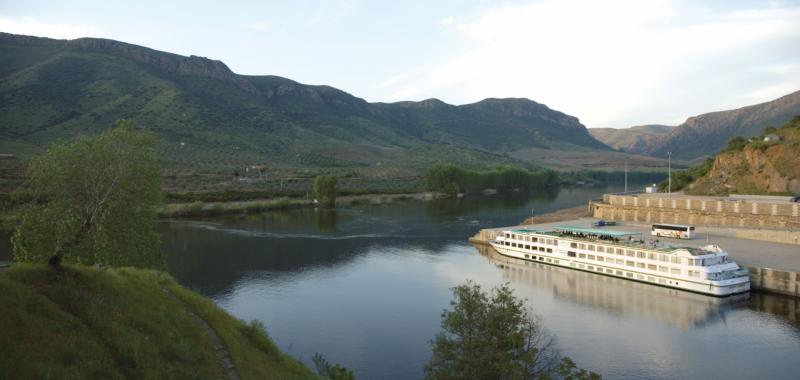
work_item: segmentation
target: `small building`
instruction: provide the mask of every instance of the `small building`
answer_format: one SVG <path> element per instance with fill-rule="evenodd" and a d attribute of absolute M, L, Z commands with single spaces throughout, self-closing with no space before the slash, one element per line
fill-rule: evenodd
<path fill-rule="evenodd" d="M 763 138 L 763 142 L 773 143 L 775 142 L 779 142 L 781 137 L 776 134 L 768 134 Z"/>

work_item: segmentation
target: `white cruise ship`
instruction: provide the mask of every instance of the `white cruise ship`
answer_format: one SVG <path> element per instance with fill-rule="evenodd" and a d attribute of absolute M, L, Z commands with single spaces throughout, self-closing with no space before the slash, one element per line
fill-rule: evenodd
<path fill-rule="evenodd" d="M 549 231 L 525 228 L 504 231 L 489 243 L 497 252 L 510 257 L 560 266 L 711 295 L 723 296 L 750 291 L 749 273 L 728 258 L 728 254 L 717 245 L 708 245 L 700 248 L 663 246 L 631 239 L 636 233 L 612 230 L 572 227 L 555 227 Z"/>

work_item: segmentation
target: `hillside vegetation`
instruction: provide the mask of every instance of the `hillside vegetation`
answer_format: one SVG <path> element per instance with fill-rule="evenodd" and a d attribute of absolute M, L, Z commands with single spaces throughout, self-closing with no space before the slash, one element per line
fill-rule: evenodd
<path fill-rule="evenodd" d="M 527 99 L 488 99 L 472 104 L 456 106 L 433 99 L 417 102 L 371 103 L 329 86 L 306 85 L 278 76 L 250 76 L 234 74 L 223 62 L 195 56 L 187 57 L 111 40 L 90 38 L 58 40 L 0 33 L 0 153 L 17 155 L 23 161 L 54 140 L 102 131 L 121 118 L 154 131 L 159 139 L 158 154 L 164 165 L 167 185 L 175 189 L 220 189 L 223 183 L 244 186 L 255 182 L 263 189 L 269 179 L 282 178 L 284 182 L 271 182 L 272 186 L 291 187 L 293 181 L 306 184 L 322 171 L 352 178 L 393 178 L 403 180 L 421 177 L 425 169 L 436 164 L 454 164 L 475 170 L 506 164 L 533 167 L 504 153 L 530 148 L 566 151 L 609 151 L 608 147 L 592 137 L 578 119 Z"/>
<path fill-rule="evenodd" d="M 698 194 L 727 194 L 731 193 L 748 194 L 800 194 L 800 137 L 800 116 L 795 116 L 791 121 L 778 128 L 767 128 L 762 135 L 749 139 L 739 137 L 731 139 L 726 149 L 716 156 L 706 173 L 695 180 L 688 188 L 688 192 Z M 763 141 L 766 134 L 779 136 L 780 141 L 774 142 Z"/>
<path fill-rule="evenodd" d="M 67 265 L 62 273 L 43 266 L 16 264 L 0 274 L 0 379 L 65 379 L 74 378 L 119 379 L 164 379 L 169 378 L 214 379 L 227 378 L 227 370 L 219 359 L 213 338 L 198 325 L 195 315 L 206 322 L 217 334 L 228 351 L 239 376 L 244 379 L 316 379 L 317 375 L 296 360 L 282 353 L 269 338 L 259 323 L 247 324 L 230 316 L 208 300 L 180 286 L 166 273 L 132 268 L 106 269 Z"/>

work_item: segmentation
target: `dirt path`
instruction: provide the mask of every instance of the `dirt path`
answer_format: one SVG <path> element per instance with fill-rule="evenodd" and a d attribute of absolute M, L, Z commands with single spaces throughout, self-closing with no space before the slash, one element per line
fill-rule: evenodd
<path fill-rule="evenodd" d="M 199 316 L 187 305 L 172 292 L 168 288 L 161 287 L 162 291 L 169 297 L 180 305 L 186 313 L 190 315 L 191 317 L 201 329 L 211 340 L 219 363 L 226 373 L 229 380 L 239 380 L 240 377 L 236 369 L 231 356 L 229 352 L 219 336 L 211 326 L 203 319 Z"/>

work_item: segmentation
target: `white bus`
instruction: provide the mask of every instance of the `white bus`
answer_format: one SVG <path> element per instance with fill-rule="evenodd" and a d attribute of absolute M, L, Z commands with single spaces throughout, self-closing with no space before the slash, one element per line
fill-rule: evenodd
<path fill-rule="evenodd" d="M 693 239 L 695 236 L 695 227 L 691 225 L 663 224 L 653 224 L 651 230 L 651 235 L 661 237 L 667 237 L 685 239 Z"/>

